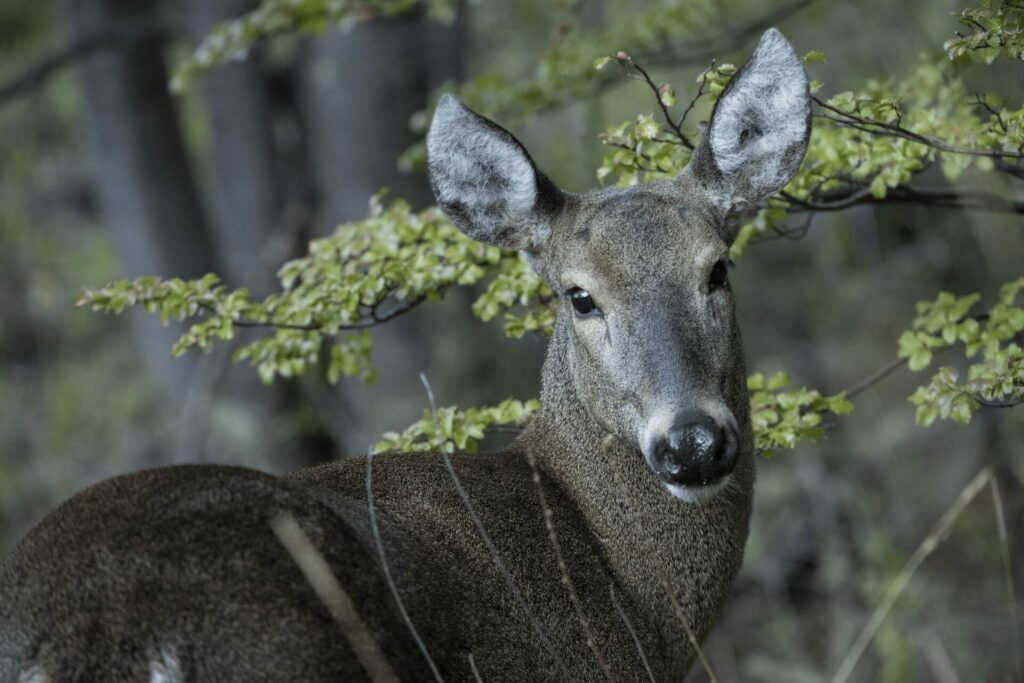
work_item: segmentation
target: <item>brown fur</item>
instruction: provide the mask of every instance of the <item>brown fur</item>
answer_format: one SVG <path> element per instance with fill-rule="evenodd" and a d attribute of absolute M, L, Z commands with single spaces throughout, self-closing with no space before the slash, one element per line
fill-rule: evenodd
<path fill-rule="evenodd" d="M 535 266 L 560 294 L 576 285 L 590 290 L 605 315 L 578 319 L 564 296 L 543 372 L 543 409 L 514 443 L 502 453 L 452 456 L 459 479 L 525 602 L 523 610 L 483 542 L 438 453 L 376 455 L 372 483 L 386 557 L 408 613 L 446 680 L 471 680 L 470 654 L 484 680 L 603 680 L 603 675 L 562 577 L 526 456 L 535 457 L 565 563 L 591 634 L 617 680 L 645 679 L 640 653 L 611 599 L 619 600 L 658 681 L 681 680 L 695 658 L 685 626 L 702 639 L 714 622 L 742 561 L 750 511 L 754 468 L 743 359 L 731 291 L 708 291 L 708 271 L 728 251 L 735 219 L 714 191 L 725 183 L 704 146 L 697 157 L 703 161 L 677 179 L 631 190 L 608 190 L 580 196 L 559 192 L 537 171 L 535 185 L 520 178 L 468 189 L 482 197 L 491 188 L 538 192 L 531 215 L 491 215 L 487 202 L 450 208 L 458 222 L 484 216 L 475 236 L 501 240 L 521 222 L 529 237 L 518 236 Z M 245 469 L 210 466 L 175 466 L 111 479 L 77 495 L 47 517 L 0 566 L 0 682 L 34 675 L 40 681 L 146 680 L 162 661 L 185 680 L 362 680 L 366 677 L 336 625 L 270 527 L 278 512 L 291 512 L 323 555 L 402 680 L 430 680 L 429 668 L 400 615 L 383 576 L 366 505 L 367 460 L 353 458 L 276 478 Z M 640 434 L 653 413 L 709 405 L 736 421 L 741 454 L 725 488 L 697 504 L 672 496 L 645 463 Z M 490 123 L 475 145 L 480 153 L 518 154 L 517 168 L 534 168 L 519 143 L 490 145 Z M 453 125 L 477 125 L 468 110 L 446 112 Z M 471 181 L 441 177 L 441 193 Z M 675 613 L 674 602 L 682 606 L 686 626 Z M 432 164 L 448 163 L 435 153 Z"/>

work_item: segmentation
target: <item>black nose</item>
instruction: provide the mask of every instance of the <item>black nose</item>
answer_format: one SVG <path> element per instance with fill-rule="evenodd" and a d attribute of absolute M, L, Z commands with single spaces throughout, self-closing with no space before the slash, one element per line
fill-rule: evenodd
<path fill-rule="evenodd" d="M 679 416 L 665 435 L 656 444 L 654 454 L 654 468 L 659 477 L 669 483 L 690 486 L 700 486 L 713 484 L 734 470 L 737 458 L 737 440 L 734 434 L 728 434 L 708 414 L 697 411 L 690 411 Z"/>

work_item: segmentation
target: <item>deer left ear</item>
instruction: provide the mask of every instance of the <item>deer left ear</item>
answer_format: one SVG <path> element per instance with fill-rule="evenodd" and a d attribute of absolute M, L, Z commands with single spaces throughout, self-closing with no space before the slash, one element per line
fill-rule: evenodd
<path fill-rule="evenodd" d="M 427 136 L 427 151 L 429 176 L 439 206 L 459 230 L 475 240 L 498 246 L 536 253 L 549 237 L 552 220 L 564 203 L 564 195 L 536 166 L 521 143 L 505 129 L 470 110 L 451 95 L 445 95 L 439 102 Z"/>
<path fill-rule="evenodd" d="M 811 128 L 811 112 L 808 82 L 802 60 L 779 31 L 773 28 L 764 33 L 750 59 L 735 75 L 716 103 L 708 129 L 695 152 L 688 169 L 709 191 L 713 201 L 729 214 L 747 209 L 782 189 L 798 170 L 806 150 Z"/>

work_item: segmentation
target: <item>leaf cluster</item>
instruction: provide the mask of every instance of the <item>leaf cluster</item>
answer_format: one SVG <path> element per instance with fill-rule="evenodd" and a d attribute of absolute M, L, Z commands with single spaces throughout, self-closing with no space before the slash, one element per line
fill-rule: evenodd
<path fill-rule="evenodd" d="M 961 378 L 961 373 L 954 367 L 940 367 L 927 385 L 919 387 L 909 399 L 916 407 L 916 422 L 925 427 L 940 418 L 953 420 L 959 424 L 967 424 L 975 411 L 984 405 L 1006 407 L 1024 402 L 1024 353 L 1019 343 L 1024 327 L 1024 309 L 1017 302 L 1024 287 L 1024 278 L 1003 285 L 996 303 L 984 315 L 972 316 L 971 312 L 980 299 L 978 294 L 957 297 L 947 292 L 941 292 L 934 301 L 919 302 L 911 330 L 904 332 L 899 339 L 899 357 L 907 359 L 911 370 L 922 371 L 929 368 L 937 350 L 959 347 L 967 359 L 975 359 L 968 365 L 965 382 Z"/>
<path fill-rule="evenodd" d="M 256 368 L 263 382 L 271 383 L 275 377 L 297 377 L 326 357 L 326 374 L 331 383 L 348 376 L 370 381 L 375 375 L 371 362 L 372 342 L 368 328 L 402 314 L 424 301 L 438 301 L 449 286 L 473 286 L 491 274 L 493 278 L 472 309 L 486 321 L 504 312 L 508 334 L 517 338 L 528 332 L 550 333 L 554 319 L 554 293 L 529 268 L 517 253 L 480 244 L 460 234 L 435 206 L 415 213 L 406 202 L 397 199 L 385 207 L 380 195 L 372 199 L 368 218 L 340 226 L 331 236 L 311 241 L 308 255 L 288 262 L 277 272 L 283 290 L 255 303 L 246 289 L 228 289 L 213 273 L 197 280 L 141 278 L 113 282 L 101 288 L 85 290 L 78 303 L 106 313 L 119 313 L 134 305 L 159 316 L 164 325 L 172 320 L 191 322 L 171 351 L 177 357 L 193 347 L 208 352 L 215 343 L 233 340 L 238 328 L 269 328 L 273 334 L 244 344 L 233 353 L 234 361 L 248 360 Z"/>
<path fill-rule="evenodd" d="M 966 35 L 958 31 L 955 38 L 946 41 L 943 46 L 951 60 L 966 55 L 974 55 L 989 65 L 1001 56 L 1016 60 L 1024 60 L 1024 5 L 1018 0 L 981 0 L 980 6 L 963 9 L 957 21 L 970 30 Z"/>
<path fill-rule="evenodd" d="M 756 448 L 762 455 L 769 456 L 781 448 L 794 448 L 800 441 L 820 439 L 824 434 L 822 423 L 824 417 L 829 414 L 840 415 L 852 412 L 853 405 L 842 392 L 829 396 L 822 396 L 818 391 L 804 388 L 784 390 L 791 382 L 790 378 L 784 371 L 767 378 L 762 373 L 756 373 L 748 377 L 747 386 L 750 393 L 752 423 Z"/>
<path fill-rule="evenodd" d="M 403 451 L 440 451 L 451 453 L 458 451 L 475 452 L 479 441 L 484 438 L 488 429 L 497 426 L 523 427 L 540 409 L 540 402 L 534 398 L 525 402 L 513 399 L 506 399 L 496 406 L 460 410 L 454 407 L 443 407 L 434 412 L 426 410 L 423 418 L 400 433 L 390 432 L 384 434 L 381 441 L 375 445 L 374 452 L 394 450 Z"/>

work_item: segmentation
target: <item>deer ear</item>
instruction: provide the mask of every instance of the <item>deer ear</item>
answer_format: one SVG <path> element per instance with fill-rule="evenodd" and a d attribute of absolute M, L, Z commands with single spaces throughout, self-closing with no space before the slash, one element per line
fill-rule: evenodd
<path fill-rule="evenodd" d="M 710 192 L 714 202 L 730 213 L 750 207 L 782 189 L 798 170 L 806 150 L 811 128 L 811 113 L 808 83 L 802 60 L 779 31 L 773 28 L 764 33 L 750 59 L 734 76 L 716 103 L 708 129 L 695 152 L 689 169 Z"/>
<path fill-rule="evenodd" d="M 451 95 L 444 95 L 437 106 L 427 137 L 427 150 L 429 177 L 439 206 L 459 230 L 473 239 L 493 245 L 533 252 L 544 243 L 550 233 L 551 220 L 564 203 L 564 195 L 536 167 L 522 144 L 503 128 L 470 110 Z"/>

